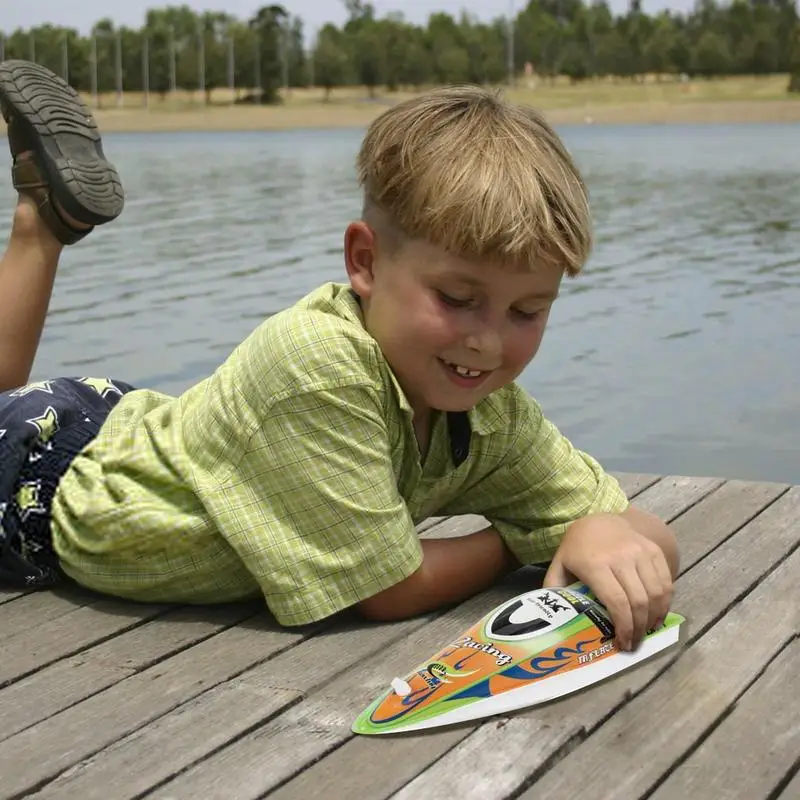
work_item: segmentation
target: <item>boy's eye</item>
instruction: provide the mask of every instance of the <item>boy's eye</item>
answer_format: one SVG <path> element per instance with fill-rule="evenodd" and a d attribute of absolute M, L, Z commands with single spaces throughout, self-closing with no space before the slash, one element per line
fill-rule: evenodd
<path fill-rule="evenodd" d="M 439 290 L 437 293 L 441 301 L 447 305 L 456 308 L 464 308 L 470 305 L 471 300 L 458 298 L 453 297 Z"/>
<path fill-rule="evenodd" d="M 512 309 L 513 312 L 521 319 L 525 321 L 533 321 L 538 318 L 542 310 L 530 311 L 527 312 L 519 309 Z"/>

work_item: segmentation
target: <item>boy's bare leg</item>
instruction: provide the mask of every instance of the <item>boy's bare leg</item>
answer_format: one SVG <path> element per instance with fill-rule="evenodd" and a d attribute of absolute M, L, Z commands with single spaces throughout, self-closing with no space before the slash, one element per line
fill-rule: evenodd
<path fill-rule="evenodd" d="M 39 216 L 35 202 L 21 194 L 14 214 L 10 239 L 5 253 L 0 261 L 0 392 L 19 387 L 28 381 L 44 325 L 60 255 L 63 247 Z M 64 216 L 79 230 L 81 224 Z"/>
<path fill-rule="evenodd" d="M 63 246 L 77 243 L 95 227 L 114 220 L 122 211 L 124 195 L 119 175 L 104 153 L 101 138 L 91 111 L 70 86 L 49 70 L 39 65 L 19 60 L 0 61 L 0 111 L 7 124 L 8 140 L 12 157 L 12 182 L 19 196 L 6 253 L 0 261 L 0 392 L 15 388 L 28 381 L 48 309 L 59 259 Z"/>

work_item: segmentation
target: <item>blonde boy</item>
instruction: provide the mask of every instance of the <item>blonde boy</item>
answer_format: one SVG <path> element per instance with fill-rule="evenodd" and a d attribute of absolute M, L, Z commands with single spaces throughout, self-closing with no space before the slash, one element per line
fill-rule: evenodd
<path fill-rule="evenodd" d="M 631 647 L 668 612 L 677 562 L 675 542 L 663 522 L 631 507 L 618 485 L 593 458 L 573 448 L 514 381 L 536 353 L 564 275 L 577 276 L 591 251 L 590 220 L 585 188 L 563 144 L 540 115 L 481 89 L 452 87 L 433 91 L 389 109 L 370 126 L 357 159 L 364 194 L 363 215 L 344 231 L 344 256 L 349 285 L 327 284 L 259 326 L 212 376 L 175 398 L 106 379 L 59 379 L 0 395 L 0 429 L 27 430 L 22 421 L 52 412 L 46 435 L 27 439 L 33 458 L 6 492 L 6 569 L 45 584 L 63 573 L 88 588 L 136 600 L 210 604 L 260 595 L 283 625 L 305 624 L 352 606 L 374 621 L 408 617 L 469 597 L 521 563 L 550 562 L 545 583 L 558 586 L 579 577 L 592 586 L 613 617 L 621 647 Z M 59 142 L 59 131 L 30 132 L 24 103 L 11 102 L 33 65 L 15 61 L 0 78 L 6 116 L 30 137 L 12 149 L 19 164 L 32 157 L 46 186 L 48 211 L 37 214 L 23 187 L 7 255 L 0 265 L 0 305 L 25 273 L 54 274 L 60 248 L 51 212 L 79 235 L 117 215 L 122 206 L 83 214 L 82 195 L 63 184 L 36 135 Z M 36 290 L 18 287 L 3 335 L 28 342 L 29 358 L 0 362 L 9 387 L 25 383 L 36 346 L 22 333 L 27 309 L 46 309 L 50 285 L 42 279 Z M 414 525 L 431 514 L 481 513 L 492 525 L 460 539 L 420 541 Z M 119 179 L 102 152 L 88 109 L 51 73 L 35 68 L 51 89 L 48 101 L 90 121 L 96 145 L 81 156 L 112 184 Z M 41 509 L 24 519 L 19 486 L 41 485 Z"/>

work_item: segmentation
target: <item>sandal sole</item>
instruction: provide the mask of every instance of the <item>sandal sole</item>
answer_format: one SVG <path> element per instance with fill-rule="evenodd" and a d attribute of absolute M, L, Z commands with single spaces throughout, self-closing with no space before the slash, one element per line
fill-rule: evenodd
<path fill-rule="evenodd" d="M 14 116 L 14 120 L 36 153 L 41 170 L 50 187 L 52 195 L 68 215 L 87 225 L 102 225 L 118 217 L 124 207 L 124 193 L 120 177 L 115 167 L 105 157 L 100 134 L 92 112 L 73 88 L 53 72 L 37 64 L 19 60 L 0 62 L 0 98 Z"/>

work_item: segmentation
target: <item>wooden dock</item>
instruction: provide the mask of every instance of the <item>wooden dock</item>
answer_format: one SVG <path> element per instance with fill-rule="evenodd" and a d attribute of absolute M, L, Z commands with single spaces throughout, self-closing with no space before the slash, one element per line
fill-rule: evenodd
<path fill-rule="evenodd" d="M 352 719 L 396 676 L 409 670 L 497 603 L 531 586 L 541 571 L 522 570 L 503 585 L 446 612 L 388 625 L 371 625 L 348 615 L 304 630 L 280 630 L 256 604 L 207 609 L 133 605 L 69 589 L 28 594 L 0 593 L 0 798 L 96 800 L 258 800 L 368 800 L 393 797 L 405 800 L 597 798 L 796 800 L 800 797 L 800 487 L 716 479 L 624 474 L 618 477 L 637 505 L 669 521 L 680 541 L 683 562 L 672 607 L 687 618 L 680 645 L 585 692 L 504 718 L 406 736 L 362 737 L 351 734 Z M 432 521 L 420 526 L 422 536 L 459 535 L 478 528 L 484 521 L 472 517 Z"/>

